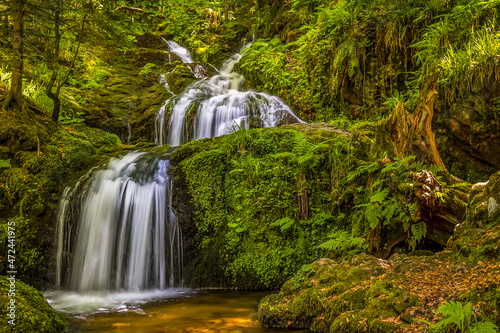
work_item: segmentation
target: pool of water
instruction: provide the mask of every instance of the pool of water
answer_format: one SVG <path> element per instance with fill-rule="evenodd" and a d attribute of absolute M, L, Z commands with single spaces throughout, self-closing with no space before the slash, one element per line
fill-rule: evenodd
<path fill-rule="evenodd" d="M 73 308 L 73 317 L 75 322 L 71 331 L 84 333 L 93 332 L 140 333 L 187 332 L 233 333 L 240 332 L 266 333 L 275 332 L 286 332 L 286 329 L 268 329 L 259 324 L 257 316 L 257 309 L 260 299 L 271 292 L 219 291 L 209 291 L 176 290 L 163 297 L 159 294 L 157 299 L 149 295 L 147 301 L 122 302 L 123 295 L 119 294 L 106 298 L 111 300 L 108 307 L 102 306 L 90 313 L 75 313 Z M 61 298 L 57 299 L 53 296 L 50 300 L 51 304 L 57 308 L 57 300 L 61 305 Z M 84 304 L 89 303 L 89 299 L 79 301 Z M 74 302 L 78 297 L 73 294 Z"/>

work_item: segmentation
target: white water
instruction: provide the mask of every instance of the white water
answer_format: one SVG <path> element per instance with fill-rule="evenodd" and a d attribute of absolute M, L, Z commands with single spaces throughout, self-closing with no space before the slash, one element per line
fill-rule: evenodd
<path fill-rule="evenodd" d="M 135 292 L 94 292 L 82 293 L 62 291 L 52 291 L 45 293 L 49 303 L 52 307 L 64 313 L 85 315 L 90 313 L 115 311 L 120 312 L 127 312 L 129 311 L 142 312 L 141 305 L 151 301 L 182 297 L 191 295 L 194 291 L 184 288 L 168 288 L 170 289 Z"/>
<path fill-rule="evenodd" d="M 120 159 L 111 159 L 107 166 L 92 173 L 72 188 L 66 189 L 61 200 L 58 218 L 59 231 L 57 261 L 57 286 L 77 294 L 84 299 L 93 299 L 97 292 L 100 298 L 114 291 L 127 291 L 132 293 L 127 296 L 129 300 L 142 292 L 182 285 L 182 241 L 181 232 L 172 208 L 171 185 L 172 181 L 167 173 L 169 166 L 169 161 L 150 154 L 133 152 Z M 52 300 L 56 309 L 64 310 L 69 306 L 64 292 Z M 88 308 L 90 304 L 82 304 L 81 312 Z M 79 211 L 71 206 L 81 204 Z M 104 303 L 92 310 L 108 306 Z"/>
<path fill-rule="evenodd" d="M 188 50 L 172 40 L 166 40 L 162 38 L 168 45 L 169 47 L 169 51 L 173 53 L 174 53 L 180 57 L 183 63 L 192 63 L 194 62 Z"/>
<path fill-rule="evenodd" d="M 242 57 L 241 51 L 224 62 L 219 73 L 208 79 L 202 79 L 187 87 L 182 94 L 167 102 L 157 113 L 155 141 L 160 145 L 167 143 L 171 146 L 178 146 L 194 139 L 215 137 L 231 133 L 239 128 L 262 127 L 274 127 L 282 123 L 295 122 L 304 122 L 293 114 L 292 110 L 278 97 L 252 91 L 242 91 L 244 77 L 232 70 Z M 171 114 L 168 124 L 168 140 L 164 135 L 163 131 L 165 124 L 164 118 L 167 113 Z M 188 112 L 196 112 L 193 124 L 187 124 L 185 119 Z M 244 47 L 249 47 L 249 43 Z"/>

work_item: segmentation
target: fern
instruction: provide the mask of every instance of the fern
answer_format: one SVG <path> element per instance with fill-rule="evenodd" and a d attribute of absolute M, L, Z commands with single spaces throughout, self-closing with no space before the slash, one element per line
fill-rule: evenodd
<path fill-rule="evenodd" d="M 378 162 L 374 162 L 369 164 L 364 164 L 360 166 L 354 171 L 350 172 L 346 178 L 346 181 L 349 182 L 365 174 L 368 174 L 376 171 L 380 168 Z"/>
<path fill-rule="evenodd" d="M 492 323 L 488 322 L 478 322 L 475 314 L 472 310 L 472 307 L 470 302 L 464 305 L 460 302 L 450 301 L 441 305 L 436 312 L 436 314 L 441 314 L 445 317 L 432 326 L 433 332 L 446 332 L 455 327 L 455 331 L 459 330 L 459 332 L 482 333 L 497 333 L 498 327 Z M 473 325 L 472 323 L 473 318 L 475 323 Z"/>
<path fill-rule="evenodd" d="M 369 224 L 369 225 L 371 229 L 375 229 L 378 225 L 382 216 L 382 207 L 377 205 L 368 205 L 365 211 L 364 215 Z"/>
<path fill-rule="evenodd" d="M 361 249 L 364 247 L 365 243 L 363 239 L 358 237 L 354 237 L 346 231 L 338 229 L 335 229 L 327 236 L 331 239 L 317 246 L 319 248 L 339 254 L 348 250 L 357 249 Z"/>
<path fill-rule="evenodd" d="M 478 322 L 475 327 L 472 328 L 471 333 L 497 333 L 498 331 L 498 327 L 494 324 L 490 322 Z"/>
<path fill-rule="evenodd" d="M 279 219 L 272 223 L 271 224 L 272 227 L 279 226 L 282 232 L 287 230 L 288 229 L 293 225 L 294 221 L 294 220 L 288 217 L 284 217 L 284 218 Z"/>
<path fill-rule="evenodd" d="M 427 232 L 427 228 L 425 222 L 421 222 L 411 225 L 411 231 L 412 235 L 408 240 L 411 250 L 415 249 L 416 245 L 424 238 Z"/>
<path fill-rule="evenodd" d="M 0 168 L 11 168 L 10 159 L 6 159 L 8 160 L 0 160 Z"/>
<path fill-rule="evenodd" d="M 442 314 L 444 317 L 433 326 L 434 329 L 438 331 L 446 331 L 447 328 L 453 325 L 456 325 L 460 331 L 464 331 L 464 328 L 469 328 L 472 314 L 472 308 L 470 303 L 467 303 L 464 307 L 461 302 L 451 301 L 445 303 L 440 306 L 436 312 L 436 314 Z"/>
<path fill-rule="evenodd" d="M 379 190 L 374 194 L 370 197 L 370 202 L 376 202 L 378 203 L 384 201 L 387 197 L 389 193 L 389 189 L 387 188 L 386 188 L 382 190 Z"/>

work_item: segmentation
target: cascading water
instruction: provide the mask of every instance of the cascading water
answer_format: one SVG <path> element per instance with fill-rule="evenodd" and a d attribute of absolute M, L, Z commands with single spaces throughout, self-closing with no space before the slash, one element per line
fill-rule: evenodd
<path fill-rule="evenodd" d="M 169 51 L 173 53 L 174 53 L 180 57 L 183 63 L 192 63 L 194 62 L 188 50 L 172 40 L 166 40 L 162 38 L 167 44 L 169 47 Z"/>
<path fill-rule="evenodd" d="M 278 97 L 252 91 L 241 91 L 244 80 L 242 75 L 233 71 L 234 67 L 242 57 L 241 51 L 224 62 L 219 73 L 208 79 L 203 79 L 192 84 L 180 95 L 166 102 L 156 115 L 156 143 L 160 145 L 167 143 L 171 146 L 178 146 L 191 140 L 196 139 L 214 137 L 228 134 L 238 128 L 263 127 L 274 127 L 282 123 L 295 122 L 304 122 L 293 114 L 292 110 Z M 165 122 L 164 118 L 167 113 L 171 114 L 168 126 L 168 142 L 165 138 L 163 131 Z M 194 123 L 186 123 L 186 114 L 195 112 Z M 249 43 L 244 47 L 249 47 Z"/>
<path fill-rule="evenodd" d="M 131 302 L 161 298 L 175 297 L 187 291 L 172 288 L 182 286 L 182 237 L 175 213 L 172 207 L 172 180 L 169 175 L 169 156 L 137 152 L 133 152 L 119 159 L 113 159 L 103 168 L 91 171 L 74 186 L 65 190 L 59 206 L 58 223 L 57 286 L 65 291 L 46 294 L 53 306 L 58 310 L 70 312 L 91 312 L 101 309 L 122 309 L 129 306 Z M 165 143 L 164 118 L 167 111 L 171 112 L 168 130 L 168 143 L 172 146 L 178 146 L 190 140 L 227 134 L 237 127 L 272 127 L 284 122 L 303 122 L 278 98 L 267 94 L 241 90 L 244 77 L 232 70 L 241 57 L 241 53 L 237 53 L 224 63 L 219 73 L 208 79 L 203 79 L 189 86 L 183 93 L 168 100 L 157 113 L 155 124 L 155 140 L 158 145 Z M 172 52 L 177 53 L 187 63 L 192 62 L 189 52 L 175 42 L 167 41 Z M 193 124 L 186 124 L 185 116 L 193 110 L 197 112 Z M 161 83 L 169 90 L 163 75 Z"/>
<path fill-rule="evenodd" d="M 138 292 L 182 286 L 182 239 L 176 216 L 172 208 L 172 180 L 168 174 L 169 162 L 166 156 L 135 152 L 120 159 L 112 159 L 107 166 L 86 176 L 75 187 L 66 189 L 61 200 L 58 218 L 59 234 L 57 260 L 57 282 L 59 287 L 86 295 L 90 293 L 104 293 L 124 291 Z M 67 310 L 68 304 L 66 298 L 56 299 L 54 306 L 61 310 Z"/>

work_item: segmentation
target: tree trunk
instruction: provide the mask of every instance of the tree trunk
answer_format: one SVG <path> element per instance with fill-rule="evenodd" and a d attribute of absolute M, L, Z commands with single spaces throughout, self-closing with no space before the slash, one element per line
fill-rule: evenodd
<path fill-rule="evenodd" d="M 58 122 L 59 117 L 60 113 L 60 100 L 58 94 L 55 94 L 51 93 L 52 96 L 48 96 L 53 100 L 53 108 L 51 118 L 56 122 Z"/>
<path fill-rule="evenodd" d="M 298 208 L 298 216 L 299 220 L 305 220 L 308 218 L 309 214 L 308 192 L 307 187 L 307 181 L 306 176 L 304 172 L 301 172 L 301 173 L 297 182 L 298 192 L 297 198 Z"/>
<path fill-rule="evenodd" d="M 416 110 L 416 114 L 410 114 L 405 111 L 403 102 L 400 101 L 392 115 L 388 119 L 385 130 L 389 135 L 389 141 L 393 145 L 396 156 L 405 157 L 411 155 L 416 155 L 418 160 L 428 165 L 435 165 L 440 166 L 446 171 L 444 164 L 436 147 L 435 136 L 431 128 L 434 109 L 434 103 L 438 94 L 435 88 L 437 78 L 433 78 L 430 82 L 427 87 L 422 90 L 420 94 L 420 100 Z"/>
<path fill-rule="evenodd" d="M 52 89 L 56 81 L 59 70 L 59 57 L 60 41 L 61 35 L 59 30 L 59 26 L 60 20 L 59 21 L 60 10 L 60 6 L 61 0 L 57 0 L 55 9 L 54 20 L 54 52 L 51 58 L 53 65 L 51 78 L 46 88 L 46 95 L 54 102 L 52 113 L 52 119 L 56 122 L 58 121 L 60 110 L 59 89 L 56 89 L 55 94 Z"/>
<path fill-rule="evenodd" d="M 57 0 L 54 18 L 54 53 L 52 59 L 53 65 L 51 78 L 46 88 L 46 94 L 54 103 L 51 117 L 56 122 L 58 122 L 61 104 L 59 96 L 62 86 L 66 83 L 73 68 L 81 45 L 81 38 L 79 37 L 78 44 L 72 61 L 68 69 L 64 78 L 56 84 L 58 74 L 60 65 L 59 60 L 60 44 L 62 35 L 60 32 L 60 13 L 62 6 L 62 0 Z M 86 15 L 85 15 L 82 20 L 80 35 L 83 33 L 85 23 Z M 53 92 L 53 87 L 56 86 L 55 92 Z"/>
<path fill-rule="evenodd" d="M 434 103 L 437 97 L 437 92 L 435 88 L 437 78 L 433 76 L 427 85 L 421 90 L 419 103 L 413 115 L 405 110 L 403 102 L 399 102 L 394 111 L 385 124 L 381 126 L 379 135 L 384 149 L 389 146 L 393 147 L 395 155 L 402 158 L 414 155 L 416 160 L 427 165 L 435 165 L 443 168 L 441 174 L 448 185 L 456 181 L 447 171 L 436 147 L 435 136 L 431 127 L 434 110 Z M 403 193 L 405 202 L 415 204 L 419 221 L 426 224 L 426 233 L 425 238 L 443 247 L 446 246 L 448 240 L 453 234 L 455 226 L 463 221 L 468 199 L 468 189 L 444 188 L 430 171 L 424 170 L 418 173 L 411 173 L 412 181 L 412 189 Z M 392 247 L 410 237 L 412 231 L 400 229 L 390 231 L 385 229 L 385 234 L 373 229 L 370 233 L 372 241 L 376 246 L 371 246 L 371 251 L 382 258 L 390 255 Z M 386 244 L 382 248 L 380 244 Z"/>
<path fill-rule="evenodd" d="M 24 0 L 15 0 L 13 3 L 13 50 L 12 71 L 11 86 L 9 95 L 3 108 L 8 108 L 9 104 L 12 102 L 21 108 L 22 106 L 22 86 L 23 64 L 23 20 Z"/>

